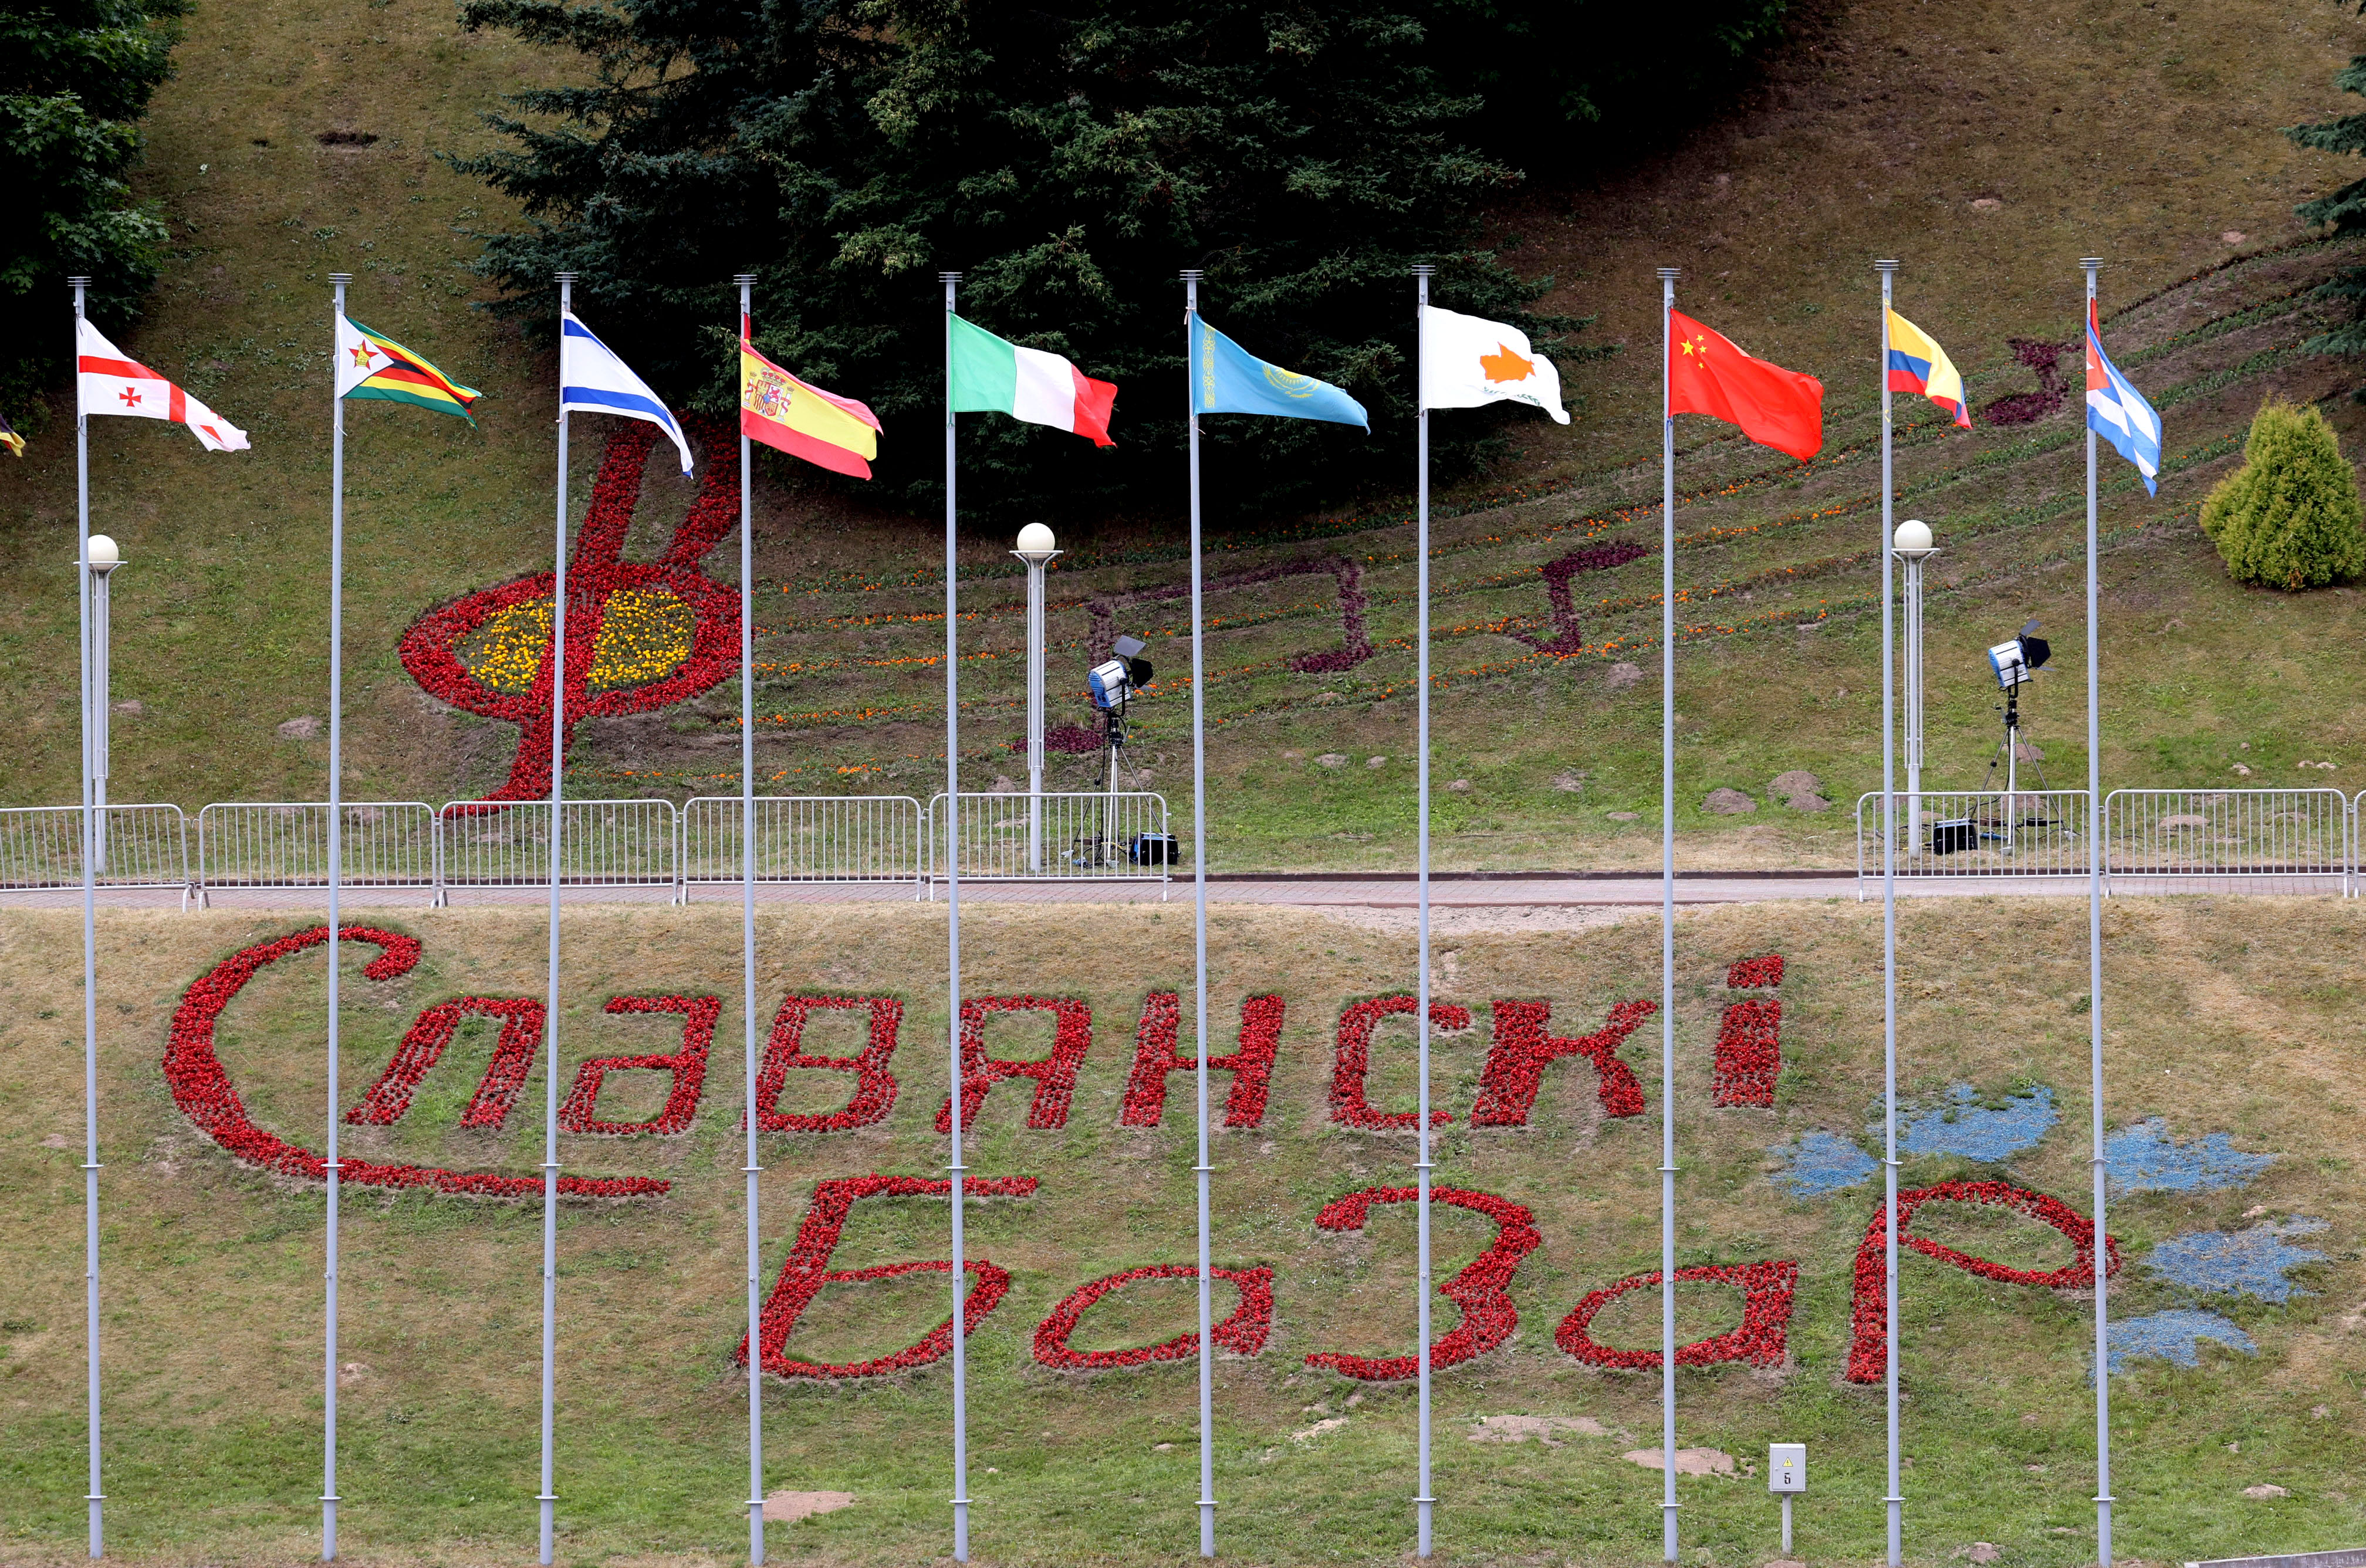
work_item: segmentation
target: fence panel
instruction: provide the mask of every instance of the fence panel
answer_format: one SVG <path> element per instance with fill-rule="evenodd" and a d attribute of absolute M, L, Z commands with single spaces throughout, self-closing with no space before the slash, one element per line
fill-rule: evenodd
<path fill-rule="evenodd" d="M 2087 875 L 2095 846 L 2089 828 L 2090 798 L 2085 791 L 1924 791 L 1917 795 L 1897 791 L 1890 819 L 1896 837 L 1896 874 L 1915 880 Z M 1859 897 L 1882 877 L 1884 831 L 1881 792 L 1860 795 L 1856 807 Z"/>
<path fill-rule="evenodd" d="M 201 906 L 211 890 L 237 888 L 327 886 L 329 879 L 328 803 L 210 803 L 199 810 L 197 886 Z M 343 803 L 340 881 L 346 887 L 434 887 L 437 886 L 436 825 L 433 808 L 420 802 Z"/>
<path fill-rule="evenodd" d="M 2352 876 L 2354 836 L 2350 803 L 2338 790 L 2325 788 L 2201 790 L 2117 790 L 2106 796 L 2107 866 L 2115 891 L 2205 890 L 2222 880 L 2237 878 L 2253 886 L 2262 878 L 2287 879 L 2296 890 L 2324 887 L 2328 882 L 2348 892 Z"/>
<path fill-rule="evenodd" d="M 667 886 L 679 892 L 678 819 L 672 802 L 663 799 L 569 801 L 564 804 L 560 884 L 572 886 Z M 550 883 L 549 802 L 448 802 L 440 812 L 444 889 L 546 886 Z"/>
<path fill-rule="evenodd" d="M 179 806 L 169 804 L 106 806 L 98 814 L 98 853 L 94 886 L 118 888 L 180 888 L 186 893 L 190 885 L 186 819 Z M 78 807 L 0 808 L 0 887 L 16 890 L 80 887 L 82 881 L 82 812 Z"/>
<path fill-rule="evenodd" d="M 963 794 L 958 797 L 959 871 L 963 878 L 1003 880 L 1170 881 L 1173 869 L 1164 859 L 1138 860 L 1137 840 L 1148 835 L 1163 843 L 1167 834 L 1167 807 L 1163 795 L 1151 792 L 1046 793 L 1037 795 L 1021 793 Z M 947 796 L 940 793 L 929 803 L 928 870 L 931 886 L 947 870 Z"/>
<path fill-rule="evenodd" d="M 820 881 L 920 883 L 923 874 L 923 810 L 917 798 L 899 796 L 758 797 L 756 801 L 757 881 L 773 883 Z M 694 797 L 682 807 L 682 875 L 684 883 L 736 883 L 743 874 L 742 801 L 735 797 Z"/>

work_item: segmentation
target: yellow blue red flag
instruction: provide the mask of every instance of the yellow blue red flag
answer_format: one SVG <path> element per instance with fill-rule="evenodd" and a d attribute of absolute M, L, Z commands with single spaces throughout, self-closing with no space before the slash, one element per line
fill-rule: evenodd
<path fill-rule="evenodd" d="M 1887 371 L 1888 389 L 1921 394 L 1951 413 L 1955 425 L 1968 429 L 1971 423 L 1962 379 L 1942 346 L 1893 310 L 1887 312 L 1889 343 Z"/>

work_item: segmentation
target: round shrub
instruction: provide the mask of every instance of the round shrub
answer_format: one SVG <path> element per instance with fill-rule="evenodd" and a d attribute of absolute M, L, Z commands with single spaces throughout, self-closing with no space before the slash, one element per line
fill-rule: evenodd
<path fill-rule="evenodd" d="M 2203 507 L 2201 525 L 2236 581 L 2297 591 L 2366 573 L 2366 525 L 2353 470 L 2341 454 L 2337 434 L 2315 407 L 2301 409 L 2272 399 L 2261 406 L 2249 430 L 2243 466 L 2214 488 Z"/>

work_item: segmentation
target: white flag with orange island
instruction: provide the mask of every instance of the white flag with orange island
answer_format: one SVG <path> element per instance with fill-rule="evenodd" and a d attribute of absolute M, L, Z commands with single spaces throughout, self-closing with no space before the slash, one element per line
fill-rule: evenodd
<path fill-rule="evenodd" d="M 864 403 L 815 388 L 770 361 L 753 347 L 742 324 L 740 431 L 749 438 L 836 472 L 867 479 L 873 476 L 868 460 L 876 457 L 880 421 Z"/>
<path fill-rule="evenodd" d="M 1562 406 L 1559 374 L 1553 363 L 1534 351 L 1527 335 L 1509 325 L 1435 307 L 1424 307 L 1421 318 L 1420 400 L 1423 409 L 1475 407 L 1499 400 L 1519 401 L 1539 408 L 1565 425 L 1571 421 Z"/>

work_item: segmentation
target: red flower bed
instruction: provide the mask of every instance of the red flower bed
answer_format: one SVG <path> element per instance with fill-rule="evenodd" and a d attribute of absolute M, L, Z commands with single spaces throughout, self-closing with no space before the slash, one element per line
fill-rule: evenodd
<path fill-rule="evenodd" d="M 590 505 L 569 558 L 565 657 L 567 745 L 581 719 L 650 711 L 697 696 L 737 671 L 738 621 L 737 591 L 699 572 L 696 562 L 737 524 L 739 501 L 738 465 L 723 458 L 734 432 L 721 422 L 693 417 L 687 428 L 707 457 L 698 499 L 656 562 L 626 562 L 620 558 L 657 430 L 641 421 L 623 426 L 608 438 Z M 485 798 L 491 801 L 544 800 L 549 792 L 554 661 L 545 653 L 529 691 L 500 692 L 462 663 L 459 651 L 473 635 L 508 609 L 553 597 L 554 572 L 536 572 L 465 596 L 423 614 L 401 637 L 397 652 L 405 669 L 430 695 L 467 711 L 520 725 L 519 742 L 507 782 Z M 588 683 L 608 601 L 625 590 L 662 591 L 690 605 L 695 617 L 691 651 L 671 671 L 644 684 L 591 693 Z"/>
<path fill-rule="evenodd" d="M 1783 1009 L 1779 998 L 1767 998 L 1734 1002 L 1725 1010 L 1714 1051 L 1711 1102 L 1716 1106 L 1773 1107 L 1775 1085 L 1780 1070 L 1780 1027 Z"/>
<path fill-rule="evenodd" d="M 545 1005 L 536 998 L 466 997 L 423 1010 L 405 1035 L 380 1077 L 344 1119 L 353 1124 L 392 1124 L 406 1113 L 420 1080 L 438 1061 L 455 1035 L 463 1016 L 473 1013 L 501 1018 L 501 1024 L 490 1065 L 460 1122 L 465 1127 L 500 1129 L 523 1087 L 545 1029 Z"/>
<path fill-rule="evenodd" d="M 1146 997 L 1137 1033 L 1137 1050 L 1123 1098 L 1122 1126 L 1155 1127 L 1162 1121 L 1169 1073 L 1197 1071 L 1198 1060 L 1178 1055 L 1179 998 L 1176 992 L 1152 992 Z M 1207 1064 L 1211 1071 L 1230 1071 L 1234 1074 L 1225 1103 L 1224 1126 L 1239 1128 L 1259 1127 L 1265 1112 L 1285 1008 L 1279 994 L 1245 998 L 1237 1049 L 1233 1055 L 1211 1057 Z"/>
<path fill-rule="evenodd" d="M 1335 1037 L 1335 1066 L 1331 1094 L 1332 1120 L 1346 1126 L 1378 1131 L 1417 1127 L 1418 1111 L 1385 1113 L 1369 1105 L 1366 1093 L 1371 1040 L 1379 1021 L 1384 1017 L 1415 1012 L 1419 1004 L 1415 996 L 1399 995 L 1369 999 L 1350 1005 L 1341 1015 Z M 1432 1002 L 1429 1016 L 1432 1027 L 1449 1032 L 1469 1029 L 1471 1020 L 1468 1008 Z M 1448 1112 L 1432 1110 L 1431 1126 L 1444 1125 L 1452 1120 Z"/>
<path fill-rule="evenodd" d="M 1952 1180 L 1898 1195 L 1900 1244 L 1988 1280 L 2059 1290 L 2094 1287 L 2095 1224 L 2057 1199 L 1996 1180 Z M 1919 1207 L 1934 1201 L 2005 1206 L 2062 1233 L 2074 1246 L 2073 1263 L 2055 1270 L 2021 1269 L 1975 1257 L 1907 1232 Z M 1883 1382 L 1887 1369 L 1886 1257 L 1887 1204 L 1886 1199 L 1877 1206 L 1855 1257 L 1852 1311 L 1852 1342 L 1847 1379 L 1861 1383 Z M 2117 1275 L 2123 1266 L 2117 1239 L 2105 1236 L 2106 1278 Z"/>
<path fill-rule="evenodd" d="M 963 1130 L 972 1127 L 992 1085 L 1012 1077 L 1031 1077 L 1038 1084 L 1026 1123 L 1031 1129 L 1056 1129 L 1065 1126 L 1076 1077 L 1091 1041 L 1090 1006 L 1079 999 L 1022 996 L 966 998 L 962 1008 Z M 982 1021 L 988 1012 L 1051 1011 L 1055 1017 L 1054 1039 L 1049 1056 L 1034 1060 L 1008 1060 L 986 1056 Z M 941 1134 L 952 1132 L 950 1093 L 937 1116 L 936 1131 Z"/>
<path fill-rule="evenodd" d="M 1740 1286 L 1744 1292 L 1743 1319 L 1738 1327 L 1724 1334 L 1677 1347 L 1675 1356 L 1678 1366 L 1700 1366 L 1727 1361 L 1742 1361 L 1764 1369 L 1783 1363 L 1800 1265 L 1790 1260 L 1771 1260 L 1745 1265 L 1693 1267 L 1676 1270 L 1676 1280 L 1715 1280 Z M 1629 1290 L 1661 1284 L 1662 1274 L 1655 1270 L 1588 1293 L 1560 1325 L 1554 1337 L 1560 1350 L 1589 1365 L 1629 1369 L 1658 1369 L 1662 1364 L 1661 1349 L 1622 1349 L 1596 1343 L 1586 1331 L 1598 1312 Z"/>
<path fill-rule="evenodd" d="M 777 1376 L 831 1380 L 875 1377 L 908 1371 L 939 1359 L 952 1349 L 952 1318 L 949 1317 L 920 1340 L 893 1354 L 844 1364 L 819 1363 L 791 1358 L 783 1348 L 803 1313 L 827 1284 L 902 1277 L 918 1272 L 951 1273 L 951 1260 L 916 1261 L 849 1270 L 834 1270 L 828 1267 L 853 1203 L 867 1197 L 951 1197 L 951 1180 L 872 1175 L 818 1181 L 791 1252 L 758 1317 L 761 1370 Z M 964 1298 L 963 1315 L 964 1338 L 999 1304 L 1008 1288 L 1008 1272 L 982 1258 L 965 1258 L 965 1271 L 976 1276 Z M 970 1198 L 1032 1196 L 1038 1186 L 1036 1178 L 964 1178 L 963 1194 Z M 744 1367 L 749 1348 L 743 1336 L 734 1355 Z"/>
<path fill-rule="evenodd" d="M 1042 1365 L 1065 1371 L 1138 1367 L 1194 1357 L 1200 1348 L 1196 1328 L 1156 1345 L 1113 1351 L 1076 1351 L 1068 1343 L 1084 1312 L 1105 1295 L 1138 1280 L 1151 1279 L 1198 1279 L 1195 1264 L 1138 1267 L 1092 1281 L 1064 1297 L 1036 1329 L 1033 1344 L 1035 1359 Z M 1233 1281 L 1240 1297 L 1234 1313 L 1211 1326 L 1211 1342 L 1243 1358 L 1257 1355 L 1269 1334 L 1273 1310 L 1270 1268 L 1259 1267 L 1244 1269 L 1211 1269 L 1213 1277 Z"/>
<path fill-rule="evenodd" d="M 1654 1002 L 1638 999 L 1614 1005 L 1603 1028 L 1584 1037 L 1559 1037 L 1549 1033 L 1549 1003 L 1498 999 L 1493 1003 L 1493 1041 L 1471 1117 L 1473 1125 L 1527 1126 L 1540 1088 L 1542 1071 L 1549 1062 L 1564 1055 L 1582 1055 L 1593 1063 L 1597 1074 L 1597 1091 L 1604 1116 L 1616 1119 L 1640 1115 L 1645 1108 L 1643 1092 L 1633 1070 L 1616 1053 L 1643 1020 L 1658 1010 Z"/>
<path fill-rule="evenodd" d="M 1781 1001 L 1776 998 L 1745 999 L 1729 1005 L 1724 1012 L 1713 1055 L 1712 1102 L 1715 1106 L 1773 1107 L 1780 1066 Z M 1783 984 L 1784 960 L 1779 953 L 1737 961 L 1729 966 L 1726 983 L 1729 988 L 1774 988 Z"/>
<path fill-rule="evenodd" d="M 604 1008 L 611 1014 L 671 1012 L 685 1015 L 682 1043 L 680 1052 L 594 1058 L 584 1061 L 559 1112 L 559 1125 L 567 1132 L 604 1136 L 675 1135 L 690 1130 L 701 1094 L 707 1058 L 722 1001 L 718 997 L 655 996 L 613 998 Z M 665 1070 L 674 1078 L 666 1102 L 655 1119 L 635 1122 L 619 1122 L 599 1119 L 596 1101 L 606 1072 L 637 1069 Z"/>
<path fill-rule="evenodd" d="M 903 1003 L 893 997 L 809 997 L 790 995 L 780 1007 L 760 1066 L 757 1087 L 758 1127 L 768 1132 L 845 1132 L 884 1121 L 898 1097 L 898 1082 L 887 1066 L 897 1045 Z M 789 1069 L 830 1069 L 856 1074 L 855 1088 L 848 1104 L 839 1111 L 824 1114 L 782 1112 L 776 1103 Z M 802 1051 L 802 1030 L 812 1010 L 867 1008 L 871 1014 L 866 1049 L 852 1058 L 808 1055 Z"/>
<path fill-rule="evenodd" d="M 1439 1289 L 1462 1310 L 1459 1325 L 1431 1345 L 1431 1368 L 1437 1371 L 1482 1355 L 1509 1341 L 1519 1318 L 1507 1290 L 1518 1266 L 1541 1242 L 1528 1208 L 1489 1193 L 1451 1188 L 1434 1188 L 1431 1200 L 1485 1215 L 1500 1226 L 1490 1247 Z M 1418 1356 L 1376 1357 L 1325 1352 L 1307 1355 L 1305 1363 L 1363 1381 L 1400 1381 L 1418 1376 Z M 1370 1188 L 1330 1201 L 1317 1215 L 1317 1227 L 1335 1233 L 1362 1230 L 1371 1203 L 1416 1201 L 1417 1188 Z"/>
<path fill-rule="evenodd" d="M 1740 960 L 1729 965 L 1726 985 L 1730 988 L 1776 987 L 1783 984 L 1785 963 L 1781 954 L 1769 954 L 1761 957 Z"/>
<path fill-rule="evenodd" d="M 274 1174 L 315 1181 L 327 1180 L 326 1160 L 254 1124 L 218 1056 L 215 1030 L 222 1011 L 258 971 L 284 956 L 328 942 L 329 930 L 324 924 L 250 947 L 222 961 L 189 987 L 174 1016 L 163 1065 L 163 1077 L 177 1106 L 205 1133 L 239 1160 Z M 540 1177 L 507 1177 L 409 1165 L 386 1165 L 347 1157 L 339 1162 L 342 1182 L 396 1188 L 424 1188 L 469 1196 L 526 1197 L 543 1190 Z M 366 942 L 384 949 L 362 972 L 369 979 L 392 979 L 411 971 L 418 962 L 422 944 L 411 935 L 348 924 L 338 931 L 340 940 Z M 557 1190 L 570 1196 L 622 1198 L 664 1194 L 670 1182 L 648 1178 L 603 1179 L 560 1176 Z"/>

